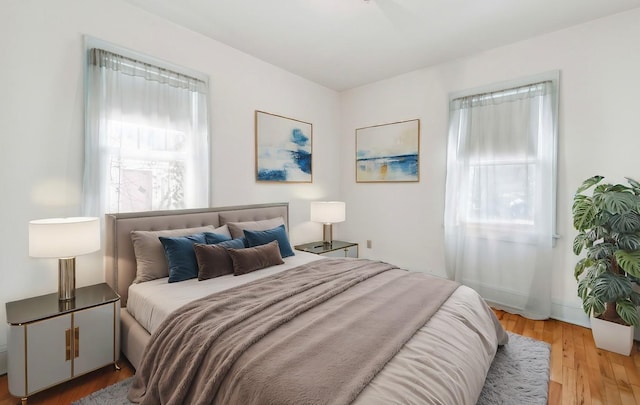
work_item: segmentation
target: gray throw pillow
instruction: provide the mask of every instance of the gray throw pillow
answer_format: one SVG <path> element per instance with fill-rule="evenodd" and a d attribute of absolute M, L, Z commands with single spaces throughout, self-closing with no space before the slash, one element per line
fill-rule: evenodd
<path fill-rule="evenodd" d="M 233 267 L 233 263 L 231 257 L 224 246 L 201 244 L 195 243 L 194 249 L 198 265 L 198 280 L 205 280 L 230 274 L 234 274 Z"/>

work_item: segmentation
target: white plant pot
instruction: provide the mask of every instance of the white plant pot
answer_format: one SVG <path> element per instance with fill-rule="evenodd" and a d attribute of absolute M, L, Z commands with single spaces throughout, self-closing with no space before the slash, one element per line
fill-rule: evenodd
<path fill-rule="evenodd" d="M 596 347 L 623 355 L 629 356 L 632 350 L 634 333 L 634 327 L 622 325 L 616 323 L 592 317 L 591 315 L 591 327 Z"/>

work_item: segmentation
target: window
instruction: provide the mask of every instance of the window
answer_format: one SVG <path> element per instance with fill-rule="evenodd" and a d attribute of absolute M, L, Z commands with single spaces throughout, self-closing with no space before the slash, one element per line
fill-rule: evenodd
<path fill-rule="evenodd" d="M 459 196 L 455 219 L 456 223 L 496 230 L 532 232 L 537 223 L 547 217 L 538 212 L 544 203 L 540 198 L 541 194 L 550 195 L 555 193 L 555 84 L 553 80 L 546 80 L 507 89 L 455 98 L 451 102 L 450 162 L 448 175 L 457 178 L 456 190 L 447 190 Z M 551 220 L 555 221 L 555 213 L 551 213 Z M 452 142 L 456 149 L 451 149 Z"/>
<path fill-rule="evenodd" d="M 205 207 L 209 205 L 209 170 L 207 85 L 205 81 L 143 61 L 98 48 L 93 48 L 88 51 L 85 174 L 84 185 L 85 213 L 98 216 L 106 212 L 124 212 Z"/>
<path fill-rule="evenodd" d="M 534 225 L 534 203 L 531 197 L 534 193 L 535 185 L 535 163 L 512 161 L 514 162 L 505 162 L 477 163 L 469 166 L 471 197 L 463 220 L 469 223 L 486 224 L 503 224 Z"/>
<path fill-rule="evenodd" d="M 488 91 L 482 91 L 451 98 L 444 227 L 446 268 L 450 277 L 473 288 L 494 306 L 535 319 L 546 319 L 550 313 L 551 289 L 551 263 L 555 223 L 557 89 L 558 73 L 553 73 Z"/>

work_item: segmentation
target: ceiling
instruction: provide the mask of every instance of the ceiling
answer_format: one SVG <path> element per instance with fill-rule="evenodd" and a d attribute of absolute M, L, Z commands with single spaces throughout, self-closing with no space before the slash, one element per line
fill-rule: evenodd
<path fill-rule="evenodd" d="M 324 86 L 340 91 L 539 35 L 605 16 L 640 7 L 640 0 L 277 0 L 125 0 L 134 5 Z"/>

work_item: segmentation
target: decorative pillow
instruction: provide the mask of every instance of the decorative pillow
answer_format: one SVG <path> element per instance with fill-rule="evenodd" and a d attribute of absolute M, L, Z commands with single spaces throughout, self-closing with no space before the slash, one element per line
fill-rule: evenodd
<path fill-rule="evenodd" d="M 239 249 L 226 249 L 231 258 L 233 265 L 233 271 L 234 275 L 240 275 L 252 272 L 261 269 L 275 265 L 283 264 L 283 262 L 277 240 L 273 241 L 263 245 L 237 250 Z"/>
<path fill-rule="evenodd" d="M 228 234 L 228 228 L 222 227 L 214 229 L 213 226 L 190 228 L 158 231 L 132 231 L 131 235 L 137 266 L 136 277 L 133 283 L 139 283 L 169 276 L 168 266 L 163 247 L 159 239 L 160 236 L 167 237 L 183 236 L 193 234 L 204 232 L 218 232 L 219 229 L 223 235 L 225 230 Z"/>
<path fill-rule="evenodd" d="M 241 238 L 233 239 L 216 243 L 216 245 L 227 248 L 242 249 L 248 247 L 247 243 L 246 238 L 242 237 Z"/>
<path fill-rule="evenodd" d="M 195 243 L 194 249 L 197 260 L 198 268 L 198 274 L 197 276 L 200 281 L 234 273 L 232 260 L 226 248 L 222 246 L 214 244 L 201 244 Z"/>
<path fill-rule="evenodd" d="M 203 232 L 199 234 L 177 237 L 159 237 L 165 251 L 165 255 L 169 266 L 169 283 L 182 281 L 193 278 L 198 277 L 198 264 L 194 249 L 194 243 L 205 243 L 205 236 Z"/>
<path fill-rule="evenodd" d="M 228 227 L 226 224 L 224 225 L 214 229 L 211 233 L 212 233 L 221 237 L 225 237 L 229 239 L 231 239 L 231 235 Z"/>
<path fill-rule="evenodd" d="M 284 225 L 284 221 L 283 217 L 278 217 L 270 219 L 257 221 L 239 222 L 230 222 L 226 223 L 230 232 L 232 238 L 238 238 L 244 236 L 243 231 L 248 230 L 259 231 L 271 229 L 280 225 Z"/>
<path fill-rule="evenodd" d="M 229 236 L 222 234 L 215 233 L 211 232 L 204 232 L 206 244 L 216 244 L 221 242 L 228 241 L 232 240 L 233 239 Z"/>
<path fill-rule="evenodd" d="M 285 257 L 294 256 L 294 253 L 289 242 L 284 225 L 280 225 L 272 229 L 258 231 L 244 230 L 245 237 L 248 243 L 248 247 L 253 247 L 266 244 L 272 241 L 276 240 L 278 241 L 280 253 L 283 258 Z"/>

